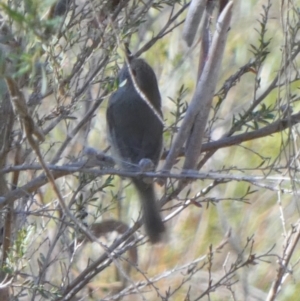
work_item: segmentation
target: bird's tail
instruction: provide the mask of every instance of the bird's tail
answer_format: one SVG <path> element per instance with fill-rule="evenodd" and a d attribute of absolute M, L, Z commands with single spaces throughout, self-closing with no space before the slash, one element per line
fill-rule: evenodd
<path fill-rule="evenodd" d="M 165 231 L 165 227 L 162 221 L 159 210 L 155 195 L 153 183 L 150 184 L 146 183 L 141 179 L 134 178 L 132 179 L 140 197 L 141 202 L 143 211 L 143 216 L 145 224 L 146 231 L 148 235 L 151 242 L 154 243 L 158 242 L 161 240 L 163 232 Z"/>

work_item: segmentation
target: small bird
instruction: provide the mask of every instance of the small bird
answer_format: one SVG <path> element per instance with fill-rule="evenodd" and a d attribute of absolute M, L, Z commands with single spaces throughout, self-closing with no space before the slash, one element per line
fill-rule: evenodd
<path fill-rule="evenodd" d="M 119 87 L 116 92 L 112 94 L 109 100 L 106 116 L 108 128 L 108 135 L 116 161 L 124 169 L 130 171 L 140 171 L 145 162 L 151 162 L 154 169 L 158 164 L 161 154 L 163 139 L 163 128 L 161 106 L 161 98 L 155 74 L 152 68 L 142 59 L 128 56 L 128 63 L 125 63 L 118 76 Z M 133 177 L 132 181 L 138 192 L 142 207 L 146 231 L 152 243 L 160 241 L 162 234 L 165 230 L 156 201 L 153 182 L 148 179 Z M 143 98 L 142 94 L 151 104 L 153 108 L 150 107 Z"/>

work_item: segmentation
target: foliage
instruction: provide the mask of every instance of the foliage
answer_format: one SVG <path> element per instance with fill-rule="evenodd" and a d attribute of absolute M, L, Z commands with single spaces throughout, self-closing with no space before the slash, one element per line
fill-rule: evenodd
<path fill-rule="evenodd" d="M 14 1 L 1 2 L 0 21 L 0 199 L 3 229 L 0 300 L 166 300 L 294 300 L 299 296 L 299 252 L 296 247 L 300 231 L 298 192 L 298 169 L 299 75 L 298 69 L 300 15 L 296 0 L 280 5 L 278 1 L 235 1 L 230 30 L 201 150 L 201 154 L 193 171 L 182 171 L 186 148 L 181 149 L 171 170 L 160 172 L 183 122 L 197 84 L 201 53 L 198 39 L 188 51 L 182 37 L 182 27 L 188 6 L 185 1 L 80 1 L 70 1 L 67 12 L 53 1 Z M 158 171 L 144 174 L 157 180 L 156 189 L 168 232 L 164 242 L 157 245 L 149 245 L 143 230 L 136 194 L 128 177 L 141 176 L 120 170 L 113 162 L 106 137 L 105 113 L 107 100 L 116 88 L 116 76 L 124 60 L 124 50 L 127 44 L 132 52 L 145 58 L 156 72 L 162 96 L 165 126 L 164 137 L 164 150 Z M 208 19 L 212 35 L 217 29 L 218 7 Z M 1 295 L 1 290 L 8 292 L 9 297 Z"/>

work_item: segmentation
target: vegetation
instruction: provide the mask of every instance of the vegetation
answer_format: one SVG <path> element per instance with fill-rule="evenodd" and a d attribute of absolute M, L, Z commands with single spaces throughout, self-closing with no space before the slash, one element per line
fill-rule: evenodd
<path fill-rule="evenodd" d="M 299 281 L 300 275 L 298 242 L 300 238 L 300 217 L 298 185 L 300 103 L 298 61 L 299 54 L 300 2 L 296 0 L 283 2 L 266 0 L 252 1 L 207 1 L 202 22 L 194 38 L 186 35 L 197 28 L 184 25 L 190 3 L 182 0 L 163 0 L 147 1 L 125 0 L 101 1 L 7 0 L 0 3 L 0 198 L 2 235 L 0 280 L 0 300 L 297 300 L 300 292 Z M 156 72 L 162 97 L 165 124 L 164 150 L 157 172 L 129 173 L 115 166 L 106 137 L 105 113 L 108 99 L 117 86 L 116 77 L 124 61 L 124 52 L 127 45 L 134 55 L 144 57 Z M 151 245 L 144 233 L 137 195 L 128 177 L 146 176 L 158 182 L 155 186 L 168 232 L 163 243 Z"/>

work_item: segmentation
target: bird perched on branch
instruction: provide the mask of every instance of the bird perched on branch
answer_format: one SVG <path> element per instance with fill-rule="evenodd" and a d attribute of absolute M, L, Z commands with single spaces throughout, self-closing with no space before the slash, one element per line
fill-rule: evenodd
<path fill-rule="evenodd" d="M 131 171 L 139 171 L 147 169 L 152 163 L 152 171 L 157 165 L 161 156 L 162 145 L 163 125 L 161 107 L 161 98 L 155 74 L 152 68 L 143 60 L 129 55 L 128 58 L 118 76 L 119 87 L 117 91 L 110 97 L 106 116 L 107 120 L 109 138 L 117 163 L 126 170 Z M 158 242 L 160 240 L 165 228 L 161 218 L 156 200 L 153 183 L 149 179 L 133 177 L 132 181 L 138 193 L 142 207 L 144 220 L 146 231 L 152 243 Z"/>

